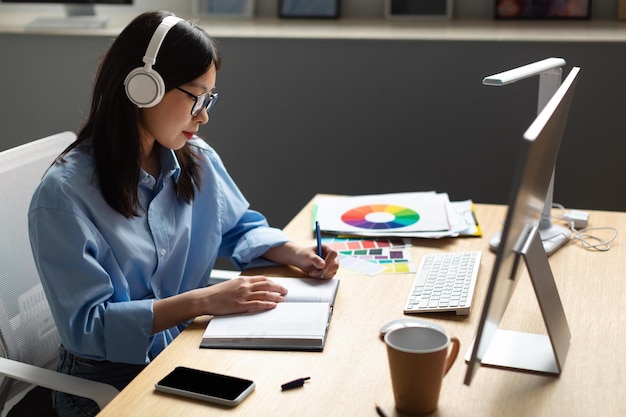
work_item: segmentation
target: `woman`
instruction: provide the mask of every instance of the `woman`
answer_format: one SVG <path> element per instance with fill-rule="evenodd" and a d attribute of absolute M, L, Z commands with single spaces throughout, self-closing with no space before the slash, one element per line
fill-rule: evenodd
<path fill-rule="evenodd" d="M 30 237 L 34 258 L 61 337 L 59 371 L 108 383 L 121 389 L 199 314 L 221 315 L 273 308 L 284 299 L 287 290 L 262 276 L 242 277 L 206 287 L 217 256 L 230 257 L 241 269 L 276 263 L 296 266 L 313 277 L 333 278 L 338 268 L 337 252 L 323 245 L 323 260 L 313 247 L 304 247 L 291 242 L 281 231 L 270 227 L 262 214 L 252 211 L 213 149 L 196 136 L 199 127 L 209 121 L 208 112 L 216 102 L 215 83 L 222 59 L 215 42 L 200 27 L 164 12 L 148 12 L 137 17 L 120 33 L 106 54 L 96 76 L 91 111 L 75 142 L 64 151 L 46 174 L 32 199 L 29 215 Z M 60 416 L 96 415 L 98 408 L 92 401 L 55 392 L 55 405 Z"/>

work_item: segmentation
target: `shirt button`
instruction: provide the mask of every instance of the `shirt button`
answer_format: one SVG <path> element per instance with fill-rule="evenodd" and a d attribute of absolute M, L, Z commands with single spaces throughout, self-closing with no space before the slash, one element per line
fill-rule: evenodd
<path fill-rule="evenodd" d="M 165 256 L 167 252 L 166 249 L 161 249 L 160 254 L 162 255 L 160 256 Z"/>

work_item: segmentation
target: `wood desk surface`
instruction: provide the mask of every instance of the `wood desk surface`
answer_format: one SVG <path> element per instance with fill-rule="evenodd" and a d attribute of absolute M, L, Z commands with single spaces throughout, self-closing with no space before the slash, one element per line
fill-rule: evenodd
<path fill-rule="evenodd" d="M 413 278 L 412 274 L 368 276 L 346 274 L 338 277 L 341 282 L 324 352 L 289 352 L 199 349 L 198 345 L 208 318 L 199 318 L 102 411 L 99 416 L 284 416 L 376 416 L 373 404 L 378 403 L 389 416 L 403 415 L 395 411 L 384 343 L 379 339 L 378 330 L 386 321 L 404 317 L 403 305 Z M 484 253 L 470 316 L 462 317 L 446 314 L 416 316 L 439 323 L 461 340 L 461 353 L 444 381 L 438 408 L 432 416 L 486 417 L 545 416 L 626 416 L 626 350 L 623 344 L 626 339 L 626 322 L 623 305 L 626 298 L 626 251 L 622 238 L 626 227 L 626 213 L 590 211 L 590 227 L 615 226 L 620 233 L 608 253 L 585 250 L 577 243 L 571 242 L 549 258 L 572 334 L 571 346 L 561 377 L 553 377 L 481 367 L 470 386 L 462 384 L 467 367 L 463 357 L 475 335 L 495 255 L 488 248 L 487 239 L 500 228 L 506 212 L 506 207 L 477 204 L 476 214 L 483 230 L 484 237 L 434 240 L 414 240 L 412 259 L 417 263 L 425 252 L 481 249 Z M 238 406 L 233 409 L 154 392 L 154 384 L 178 364 L 253 379 L 257 385 L 256 390 Z M 546 333 L 528 275 L 523 274 L 502 324 L 512 330 Z M 310 230 L 312 206 L 310 202 L 284 230 L 293 238 L 303 242 L 313 241 Z M 306 375 L 312 378 L 303 388 L 281 392 L 280 384 Z M 262 270 L 267 275 L 294 275 L 283 267 Z"/>

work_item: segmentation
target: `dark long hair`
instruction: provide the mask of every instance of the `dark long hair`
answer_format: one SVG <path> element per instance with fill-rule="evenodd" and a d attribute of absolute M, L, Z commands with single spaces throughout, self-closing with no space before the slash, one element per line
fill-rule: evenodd
<path fill-rule="evenodd" d="M 172 13 L 161 11 L 153 11 L 140 14 L 120 33 L 104 56 L 97 73 L 89 116 L 80 130 L 76 141 L 63 152 L 62 157 L 73 148 L 80 148 L 87 141 L 92 141 L 96 170 L 103 196 L 110 206 L 127 218 L 137 215 L 142 210 L 137 193 L 141 162 L 142 148 L 138 125 L 138 109 L 126 96 L 124 81 L 129 71 L 144 65 L 142 61 L 151 37 L 162 20 Z M 204 74 L 213 63 L 217 71 L 221 65 L 221 56 L 216 42 L 203 29 L 188 21 L 181 21 L 171 28 L 162 43 L 153 69 L 159 73 L 164 80 L 166 92 L 175 87 L 192 81 Z M 200 183 L 199 167 L 195 160 L 195 153 L 187 145 L 175 151 L 182 170 L 176 186 L 177 196 L 188 203 L 195 197 L 195 185 Z"/>

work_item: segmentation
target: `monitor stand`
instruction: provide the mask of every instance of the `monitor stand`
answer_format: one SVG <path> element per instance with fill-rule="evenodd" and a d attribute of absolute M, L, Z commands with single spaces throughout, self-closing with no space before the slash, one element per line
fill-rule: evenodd
<path fill-rule="evenodd" d="M 525 371 L 557 375 L 561 373 L 570 346 L 571 334 L 544 247 L 537 228 L 532 228 L 518 253 L 524 258 L 542 314 L 548 335 L 521 332 L 501 329 L 496 329 L 488 348 L 481 360 L 481 365 Z M 473 350 L 473 342 L 468 351 L 469 356 Z"/>
<path fill-rule="evenodd" d="M 551 255 L 568 242 L 571 235 L 571 233 L 566 227 L 551 224 L 549 228 L 539 230 L 541 238 L 541 242 L 544 248 L 545 253 L 549 256 Z M 501 232 L 498 232 L 489 239 L 489 246 L 492 251 L 497 252 L 497 249 L 500 243 L 501 236 Z"/>
<path fill-rule="evenodd" d="M 65 7 L 66 16 L 42 17 L 36 18 L 26 26 L 26 30 L 72 29 L 98 29 L 106 26 L 109 18 L 105 16 L 97 16 L 93 4 L 84 4 L 76 5 L 66 4 Z"/>
<path fill-rule="evenodd" d="M 554 174 L 553 173 L 543 210 L 541 219 L 539 223 L 539 232 L 542 244 L 547 255 L 550 256 L 569 241 L 571 236 L 570 230 L 563 226 L 553 224 L 551 220 L 551 214 L 553 198 Z M 496 252 L 500 243 L 501 235 L 501 230 L 489 239 L 489 246 L 492 251 Z"/>

